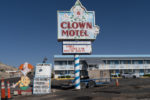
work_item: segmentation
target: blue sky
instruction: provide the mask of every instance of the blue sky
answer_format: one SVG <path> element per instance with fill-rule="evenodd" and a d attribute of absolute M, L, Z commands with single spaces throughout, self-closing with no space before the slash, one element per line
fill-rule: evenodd
<path fill-rule="evenodd" d="M 62 47 L 61 43 L 57 42 L 57 10 L 69 10 L 74 4 L 77 0 L 0 0 L 0 62 L 17 67 L 26 61 L 34 65 L 41 62 L 45 56 L 48 58 L 48 62 L 51 63 L 53 62 L 53 56 L 56 54 L 62 54 Z M 95 11 L 96 17 L 96 25 L 100 25 L 101 31 L 99 35 L 93 44 L 93 54 L 150 54 L 150 8 L 149 3 L 150 5 L 150 0 L 80 0 L 85 7 L 88 11 Z"/>

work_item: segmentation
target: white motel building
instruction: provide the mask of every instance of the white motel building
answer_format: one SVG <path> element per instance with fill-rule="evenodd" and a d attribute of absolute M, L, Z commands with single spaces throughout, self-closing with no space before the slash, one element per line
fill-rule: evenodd
<path fill-rule="evenodd" d="M 150 55 L 80 55 L 80 72 L 81 76 L 88 75 L 88 71 L 91 70 L 96 70 L 105 71 L 107 70 L 110 74 L 112 77 L 113 75 L 117 76 L 121 75 L 123 73 L 128 73 L 130 72 L 135 73 L 139 73 L 140 76 L 142 76 L 145 74 L 150 74 Z M 55 55 L 54 58 L 54 78 L 59 78 L 57 77 L 65 76 L 70 75 L 68 76 L 74 77 L 74 56 L 72 55 Z"/>

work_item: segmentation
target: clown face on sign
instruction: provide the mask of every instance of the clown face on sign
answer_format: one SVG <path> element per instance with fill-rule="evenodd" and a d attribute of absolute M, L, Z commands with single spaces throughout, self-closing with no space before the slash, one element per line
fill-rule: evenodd
<path fill-rule="evenodd" d="M 74 18 L 75 19 L 78 21 L 80 21 L 86 18 L 85 14 L 86 16 L 85 12 L 86 10 L 82 5 L 79 0 L 78 0 L 72 8 L 71 11 L 73 12 Z"/>
<path fill-rule="evenodd" d="M 82 19 L 85 11 L 84 10 L 81 6 L 76 6 L 71 10 L 73 10 L 74 18 L 78 19 Z"/>

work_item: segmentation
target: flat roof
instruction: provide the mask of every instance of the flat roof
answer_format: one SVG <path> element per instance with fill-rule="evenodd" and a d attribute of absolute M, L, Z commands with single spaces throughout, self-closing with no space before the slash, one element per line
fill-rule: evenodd
<path fill-rule="evenodd" d="M 125 55 L 80 55 L 81 58 L 148 58 L 146 57 L 150 58 L 150 54 L 146 55 L 147 54 L 141 55 L 131 55 L 127 54 Z M 72 58 L 75 56 L 71 55 L 54 55 L 54 58 Z"/>
<path fill-rule="evenodd" d="M 131 55 L 128 54 L 124 55 L 81 55 L 79 56 L 81 60 L 89 60 L 87 61 L 94 60 L 150 60 L 150 55 L 149 54 L 145 55 L 147 54 L 143 55 Z M 72 55 L 54 55 L 54 60 L 73 60 L 74 58 L 74 56 Z"/>
<path fill-rule="evenodd" d="M 81 60 L 83 60 L 87 61 L 88 64 L 98 64 L 102 62 L 102 60 L 150 60 L 150 55 L 81 55 L 79 56 Z M 54 61 L 63 61 L 70 60 L 74 60 L 74 56 L 72 55 L 54 55 Z"/>

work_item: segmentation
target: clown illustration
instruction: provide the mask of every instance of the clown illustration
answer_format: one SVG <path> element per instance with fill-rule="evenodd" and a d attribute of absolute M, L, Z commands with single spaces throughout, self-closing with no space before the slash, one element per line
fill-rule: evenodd
<path fill-rule="evenodd" d="M 30 80 L 28 76 L 26 75 L 30 72 L 32 72 L 30 71 L 34 68 L 33 67 L 30 63 L 29 65 L 28 62 L 24 62 L 26 63 L 20 65 L 19 70 L 21 70 L 22 74 L 21 78 L 17 83 L 13 85 L 14 89 L 16 86 L 19 86 L 21 90 L 27 90 L 29 88 Z"/>
<path fill-rule="evenodd" d="M 75 5 L 71 10 L 73 11 L 74 18 L 77 19 L 83 20 L 83 18 L 87 18 L 84 16 L 88 16 L 87 15 L 85 12 L 86 10 L 82 5 L 79 0 L 78 0 Z"/>

